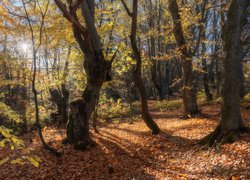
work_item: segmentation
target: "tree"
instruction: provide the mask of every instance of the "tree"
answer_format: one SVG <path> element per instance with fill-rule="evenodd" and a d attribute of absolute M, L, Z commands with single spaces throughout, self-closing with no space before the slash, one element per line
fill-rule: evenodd
<path fill-rule="evenodd" d="M 246 130 L 243 124 L 240 109 L 240 83 L 238 80 L 240 77 L 239 69 L 241 68 L 241 54 L 242 48 L 241 37 L 241 33 L 243 28 L 246 23 L 247 13 L 247 8 L 250 4 L 248 0 L 232 0 L 229 8 L 227 21 L 223 31 L 223 36 L 224 48 L 225 56 L 223 60 L 223 75 L 222 92 L 221 115 L 221 119 L 219 124 L 215 130 L 201 141 L 204 144 L 208 143 L 208 146 L 212 146 L 217 143 L 221 144 L 230 142 L 234 142 L 238 137 L 239 133 Z"/>
<path fill-rule="evenodd" d="M 179 51 L 181 52 L 181 63 L 183 74 L 183 92 L 182 97 L 183 95 L 184 113 L 184 118 L 188 118 L 189 115 L 192 115 L 197 113 L 198 111 L 198 107 L 196 99 L 196 93 L 193 86 L 193 82 L 194 78 L 192 70 L 192 56 L 193 52 L 191 50 L 188 46 L 185 39 L 181 22 L 181 17 L 179 12 L 179 8 L 176 0 L 169 0 L 169 11 L 172 17 L 173 21 L 173 31 Z"/>
<path fill-rule="evenodd" d="M 133 53 L 133 57 L 135 58 L 136 62 L 136 66 L 133 72 L 133 78 L 136 85 L 139 91 L 140 95 L 142 115 L 142 117 L 147 126 L 152 130 L 152 134 L 157 134 L 161 131 L 160 130 L 158 126 L 154 121 L 150 115 L 148 111 L 147 97 L 144 85 L 142 80 L 141 73 L 141 66 L 142 62 L 141 55 L 138 48 L 136 39 L 137 29 L 137 24 L 138 4 L 138 0 L 133 0 L 133 4 L 132 7 L 133 11 L 131 12 L 126 4 L 124 0 L 122 0 L 122 3 L 127 13 L 130 17 L 132 21 L 131 24 L 130 40 L 131 46 Z"/>
<path fill-rule="evenodd" d="M 64 142 L 74 144 L 75 148 L 80 149 L 84 149 L 89 146 L 94 145 L 92 141 L 89 134 L 89 120 L 91 115 L 95 108 L 97 100 L 99 99 L 99 95 L 102 85 L 108 78 L 108 73 L 111 67 L 113 57 L 110 61 L 105 59 L 103 52 L 101 41 L 95 26 L 95 0 L 76 0 L 78 1 L 69 0 L 66 5 L 60 0 L 55 0 L 55 2 L 59 8 L 62 12 L 65 18 L 72 23 L 72 27 L 75 38 L 79 45 L 81 50 L 84 55 L 84 67 L 86 74 L 87 78 L 87 82 L 86 86 L 82 95 L 82 99 L 79 99 L 70 103 L 70 109 L 69 120 L 67 124 L 67 137 Z M 85 26 L 81 24 L 81 22 L 78 17 L 77 11 L 80 7 L 81 11 L 81 15 L 85 22 Z"/>
<path fill-rule="evenodd" d="M 24 11 L 24 16 L 27 21 L 30 32 L 32 45 L 33 71 L 31 83 L 32 85 L 32 92 L 34 96 L 35 108 L 35 119 L 39 137 L 41 142 L 44 147 L 45 148 L 49 150 L 57 156 L 60 156 L 61 154 L 51 147 L 46 143 L 43 137 L 41 124 L 40 123 L 40 113 L 38 103 L 38 93 L 36 88 L 37 68 L 37 54 L 40 47 L 42 43 L 42 36 L 45 18 L 50 2 L 50 0 L 48 0 L 46 4 L 45 5 L 45 9 L 44 11 L 39 1 L 36 1 L 34 6 L 36 9 L 36 5 L 38 6 L 38 10 L 41 16 L 40 24 L 39 25 L 39 29 L 38 44 L 36 44 L 36 39 L 34 27 L 29 13 L 27 8 L 27 4 L 28 3 L 23 0 L 22 0 L 22 4 Z"/>

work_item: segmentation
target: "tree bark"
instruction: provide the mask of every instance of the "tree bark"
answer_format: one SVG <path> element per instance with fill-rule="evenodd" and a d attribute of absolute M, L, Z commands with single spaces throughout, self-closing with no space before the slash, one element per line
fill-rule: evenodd
<path fill-rule="evenodd" d="M 204 72 L 203 73 L 203 83 L 204 91 L 206 96 L 206 100 L 209 102 L 213 100 L 213 96 L 211 92 L 210 91 L 208 81 L 209 83 L 208 72 L 206 60 L 205 58 L 202 58 L 202 68 Z"/>
<path fill-rule="evenodd" d="M 61 86 L 60 92 L 58 89 L 50 89 L 50 92 L 51 98 L 49 99 L 57 105 L 57 110 L 56 119 L 57 121 L 58 116 L 61 123 L 67 123 L 68 119 L 68 107 L 69 93 L 67 89 L 65 84 L 63 83 Z M 53 114 L 55 114 L 54 112 Z"/>
<path fill-rule="evenodd" d="M 142 80 L 141 73 L 141 66 L 142 62 L 141 57 L 136 41 L 137 25 L 138 2 L 138 0 L 133 0 L 133 12 L 131 13 L 128 8 L 124 1 L 125 0 L 122 0 L 122 2 L 128 14 L 131 18 L 132 20 L 131 25 L 131 29 L 130 38 L 131 46 L 133 53 L 134 57 L 136 60 L 136 66 L 133 73 L 133 78 L 137 88 L 138 88 L 141 99 L 141 103 L 142 117 L 148 128 L 152 130 L 152 134 L 157 134 L 161 131 L 160 130 L 158 126 L 154 121 L 149 113 L 148 108 L 147 100 L 147 96 L 145 88 Z"/>
<path fill-rule="evenodd" d="M 70 103 L 70 107 L 69 120 L 67 124 L 67 136 L 63 143 L 67 143 L 74 144 L 75 149 L 85 149 L 89 146 L 93 145 L 89 132 L 89 122 L 91 115 L 95 109 L 96 103 L 99 97 L 100 90 L 104 81 L 110 80 L 109 73 L 113 59 L 115 58 L 115 54 L 109 62 L 104 58 L 102 46 L 101 41 L 95 26 L 95 1 L 93 0 L 78 1 L 75 3 L 69 0 L 67 5 L 60 0 L 55 0 L 55 2 L 61 11 L 62 11 L 65 18 L 72 23 L 73 30 L 74 36 L 79 45 L 79 46 L 85 57 L 84 62 L 84 67 L 87 77 L 87 81 L 85 89 L 82 95 L 82 99 L 79 99 Z M 76 10 L 80 7 L 82 12 L 81 14 L 85 21 L 85 26 L 82 25 L 77 16 Z"/>
<path fill-rule="evenodd" d="M 243 67 L 243 65 L 241 61 L 240 65 L 239 70 L 239 79 L 238 79 L 240 84 L 238 85 L 240 86 L 239 89 L 239 95 L 241 99 L 243 99 L 245 95 L 245 83 L 244 85 L 245 81 Z M 242 61 L 243 57 L 241 54 L 241 59 Z"/>
<path fill-rule="evenodd" d="M 240 83 L 238 80 L 240 76 L 239 70 L 241 66 L 241 53 L 242 49 L 241 40 L 241 31 L 243 27 L 246 22 L 247 12 L 247 7 L 250 3 L 248 0 L 232 0 L 229 10 L 228 15 L 228 19 L 225 27 L 223 31 L 223 37 L 225 56 L 223 60 L 223 73 L 222 92 L 221 115 L 221 119 L 220 123 L 213 133 L 209 135 L 202 140 L 202 143 L 207 143 L 210 147 L 217 143 L 221 144 L 229 142 L 233 142 L 238 139 L 238 135 L 241 131 L 246 129 L 243 124 L 240 109 L 240 98 L 239 93 L 240 87 Z"/>
<path fill-rule="evenodd" d="M 184 114 L 184 118 L 187 118 L 188 116 L 196 114 L 198 111 L 198 107 L 196 99 L 196 94 L 195 92 L 193 83 L 194 77 L 192 69 L 192 54 L 190 49 L 188 49 L 187 45 L 182 28 L 181 19 L 179 12 L 179 8 L 176 0 L 169 0 L 169 11 L 173 19 L 173 31 L 176 41 L 178 47 L 182 55 L 181 56 L 181 63 L 183 74 L 183 92 Z"/>
<path fill-rule="evenodd" d="M 210 101 L 212 101 L 213 97 L 212 93 L 210 91 L 209 86 L 208 82 L 209 83 L 208 71 L 206 58 L 204 57 L 202 57 L 202 62 L 203 78 L 203 83 L 204 91 L 206 96 L 206 100 L 209 102 Z M 206 47 L 205 43 L 202 43 L 202 54 L 203 56 L 206 51 Z M 202 34 L 203 39 L 205 39 L 205 31 L 203 31 Z"/>

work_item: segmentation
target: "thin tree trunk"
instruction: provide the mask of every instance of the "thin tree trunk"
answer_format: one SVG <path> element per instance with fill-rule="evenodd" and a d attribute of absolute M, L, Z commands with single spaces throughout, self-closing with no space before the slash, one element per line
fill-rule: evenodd
<path fill-rule="evenodd" d="M 173 19 L 173 31 L 177 44 L 182 55 L 181 58 L 181 63 L 183 74 L 183 92 L 184 114 L 184 118 L 188 118 L 190 115 L 194 115 L 195 114 L 199 111 L 196 99 L 196 94 L 194 88 L 194 82 L 193 84 L 194 77 L 192 69 L 192 57 L 191 52 L 187 47 L 182 28 L 181 19 L 179 12 L 179 8 L 176 0 L 169 0 L 169 11 Z"/>
<path fill-rule="evenodd" d="M 208 81 L 209 83 L 208 72 L 206 60 L 205 58 L 202 58 L 202 62 L 203 76 L 203 85 L 206 97 L 206 99 L 208 102 L 213 100 L 213 96 L 211 92 L 210 91 Z"/>
<path fill-rule="evenodd" d="M 140 95 L 141 103 L 142 117 L 148 128 L 152 130 L 152 134 L 157 134 L 161 131 L 160 130 L 158 126 L 154 121 L 150 115 L 148 109 L 147 96 L 145 88 L 142 80 L 141 73 L 141 66 L 142 62 L 141 57 L 136 41 L 137 25 L 138 2 L 138 0 L 133 0 L 133 12 L 131 13 L 128 8 L 124 1 L 125 0 L 122 0 L 122 2 L 128 14 L 131 18 L 132 19 L 131 28 L 130 40 L 133 53 L 134 57 L 136 60 L 136 65 L 135 69 L 133 73 L 133 78 L 137 88 L 138 88 Z"/>
<path fill-rule="evenodd" d="M 42 19 L 39 30 L 39 34 L 40 38 L 39 39 L 39 43 L 36 48 L 35 40 L 35 36 L 32 24 L 31 25 L 30 15 L 29 15 L 27 10 L 26 3 L 22 0 L 22 3 L 25 13 L 28 23 L 31 35 L 32 46 L 33 60 L 33 71 L 31 84 L 32 90 L 33 96 L 34 94 L 35 112 L 35 120 L 38 132 L 38 135 L 42 144 L 44 147 L 44 148 L 49 150 L 54 154 L 57 156 L 60 156 L 61 154 L 51 147 L 46 143 L 43 137 L 41 124 L 40 123 L 40 115 L 38 103 L 38 99 L 37 95 L 38 95 L 36 88 L 36 83 L 37 65 L 37 53 L 40 47 L 42 38 L 42 29 L 44 25 L 44 20 L 47 10 L 48 10 L 49 2 L 47 3 L 45 12 L 40 12 L 42 15 Z M 40 5 L 38 2 L 38 6 L 40 6 Z"/>
<path fill-rule="evenodd" d="M 202 57 L 202 62 L 203 78 L 203 85 L 206 97 L 206 100 L 209 101 L 207 102 L 212 101 L 213 97 L 212 93 L 210 92 L 209 85 L 208 71 L 206 58 L 204 57 Z M 205 43 L 202 43 L 202 55 L 204 56 L 204 54 L 206 51 L 206 47 Z M 203 31 L 202 34 L 203 39 L 205 39 L 205 31 Z"/>

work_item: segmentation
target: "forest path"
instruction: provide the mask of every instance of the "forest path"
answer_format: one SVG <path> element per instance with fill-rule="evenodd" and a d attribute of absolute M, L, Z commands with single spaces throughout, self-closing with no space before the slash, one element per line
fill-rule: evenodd
<path fill-rule="evenodd" d="M 202 151 L 200 146 L 196 144 L 198 140 L 206 135 L 214 129 L 218 120 L 219 104 L 213 104 L 202 106 L 202 112 L 207 115 L 206 118 L 191 118 L 187 120 L 180 120 L 181 110 L 175 110 L 162 112 L 155 108 L 154 101 L 149 101 L 149 107 L 152 115 L 161 129 L 160 135 L 151 136 L 150 132 L 142 120 L 135 121 L 131 124 L 125 123 L 112 123 L 106 126 L 100 128 L 100 134 L 96 134 L 92 132 L 92 136 L 97 144 L 96 147 L 91 148 L 84 151 L 76 151 L 70 145 L 62 146 L 61 141 L 65 135 L 64 130 L 59 130 L 55 128 L 46 128 L 44 132 L 45 140 L 61 151 L 63 154 L 61 158 L 56 158 L 47 151 L 41 148 L 37 137 L 27 146 L 32 149 L 31 154 L 36 154 L 43 160 L 38 169 L 30 165 L 11 165 L 7 163 L 0 167 L 0 179 L 77 179 L 141 179 L 176 179 L 180 178 L 195 179 L 203 179 L 207 178 L 220 179 L 228 179 L 233 176 L 241 177 L 243 179 L 250 179 L 250 135 L 245 135 L 236 143 L 222 146 L 221 152 L 211 151 Z M 243 116 L 249 127 L 250 123 L 249 110 L 242 108 Z M 7 155 L 12 156 L 14 152 L 2 151 L 1 158 Z"/>

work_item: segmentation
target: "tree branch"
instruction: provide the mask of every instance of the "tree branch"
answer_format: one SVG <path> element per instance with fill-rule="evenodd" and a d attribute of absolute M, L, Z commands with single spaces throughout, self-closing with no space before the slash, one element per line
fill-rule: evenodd
<path fill-rule="evenodd" d="M 62 12 L 64 17 L 73 24 L 80 30 L 83 35 L 85 35 L 87 33 L 87 29 L 83 26 L 82 26 L 78 20 L 74 18 L 74 17 L 71 13 L 76 11 L 77 7 L 79 7 L 80 3 L 81 5 L 81 0 L 73 6 L 72 7 L 72 12 L 70 13 L 67 9 L 66 5 L 64 3 L 63 4 L 61 0 L 55 0 L 55 4 L 56 3 L 58 7 L 61 11 Z"/>
<path fill-rule="evenodd" d="M 126 4 L 124 0 L 121 0 L 122 3 L 127 13 L 131 18 L 132 16 L 133 12 L 132 14 L 131 12 Z"/>

